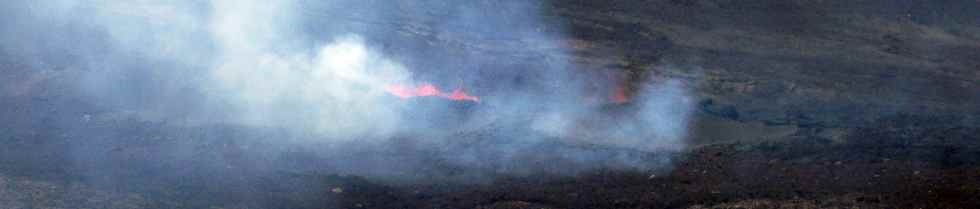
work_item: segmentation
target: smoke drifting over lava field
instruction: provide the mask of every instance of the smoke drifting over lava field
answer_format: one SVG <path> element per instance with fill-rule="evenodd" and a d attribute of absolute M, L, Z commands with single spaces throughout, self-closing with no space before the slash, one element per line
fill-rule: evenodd
<path fill-rule="evenodd" d="M 380 177 L 404 176 L 430 165 L 434 159 L 470 175 L 527 174 L 539 173 L 572 174 L 583 170 L 607 167 L 619 169 L 656 169 L 668 167 L 669 154 L 683 149 L 693 99 L 680 81 L 643 82 L 628 105 L 616 79 L 595 79 L 598 73 L 589 73 L 570 62 L 571 54 L 561 44 L 566 32 L 562 26 L 542 21 L 540 2 L 404 2 L 391 5 L 381 2 L 341 1 L 308 2 L 300 1 L 153 1 L 130 3 L 55 1 L 19 3 L 20 17 L 35 28 L 11 28 L 22 33 L 39 35 L 33 44 L 10 36 L 7 42 L 25 45 L 22 50 L 35 50 L 34 44 L 66 43 L 38 53 L 20 52 L 34 63 L 57 62 L 79 73 L 63 83 L 78 91 L 77 98 L 103 111 L 127 110 L 129 119 L 180 127 L 167 135 L 180 136 L 185 129 L 227 125 L 258 132 L 277 131 L 284 135 L 262 136 L 263 144 L 311 144 L 322 149 L 310 151 L 322 156 L 330 171 Z M 365 24 L 361 22 L 396 22 L 412 11 L 390 13 L 384 9 L 412 9 L 416 7 L 440 7 L 445 14 L 426 31 L 436 38 L 488 39 L 519 39 L 524 45 L 489 47 L 493 49 L 527 53 L 514 58 L 534 57 L 538 60 L 501 61 L 491 55 L 427 52 L 426 40 L 393 33 L 411 25 Z M 98 134 L 76 119 L 56 125 L 61 129 L 78 130 L 79 143 Z M 80 158 L 99 161 L 98 151 L 70 148 Z M 117 120 L 112 116 L 85 113 L 85 121 Z M 608 116 L 604 111 L 611 107 L 626 110 L 629 117 Z M 130 141 L 106 139 L 100 146 L 125 146 Z M 650 161 L 644 151 L 655 151 L 657 161 Z M 351 7 L 364 7 L 349 13 L 335 13 Z M 451 93 L 442 93 L 437 86 L 455 88 Z M 282 152 L 256 146 L 257 152 Z M 539 163 L 560 163 L 542 170 Z M 83 35 L 47 35 L 51 33 L 78 33 Z M 269 164 L 277 164 L 278 159 L 263 159 Z M 192 148 L 176 147 L 163 153 Z M 409 92 L 404 86 L 420 86 Z"/>
<path fill-rule="evenodd" d="M 0 7 L 0 83 L 0 184 L 16 189 L 0 189 L 0 208 L 69 207 L 80 201 L 112 208 L 416 208 L 655 208 L 751 206 L 769 207 L 794 198 L 858 207 L 976 206 L 969 195 L 978 183 L 972 175 L 980 163 L 977 129 L 980 101 L 980 35 L 980 8 L 975 1 L 916 2 L 907 0 L 842 2 L 815 1 L 635 0 L 595 1 L 557 0 L 523 1 L 240 0 L 40 1 L 11 0 Z M 848 184 L 884 185 L 910 181 L 908 188 L 814 185 L 800 182 L 840 180 L 835 172 L 857 172 Z M 905 191 L 909 188 L 942 191 L 945 196 Z M 787 191 L 784 186 L 811 186 L 810 190 Z M 873 170 L 897 170 L 912 175 L 884 174 Z M 893 193 L 906 198 L 881 198 Z"/>

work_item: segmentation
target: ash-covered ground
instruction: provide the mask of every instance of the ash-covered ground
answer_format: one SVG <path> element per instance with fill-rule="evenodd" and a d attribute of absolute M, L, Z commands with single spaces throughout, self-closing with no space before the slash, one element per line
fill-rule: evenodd
<path fill-rule="evenodd" d="M 930 1 L 894 0 L 882 1 L 574 0 L 441 2 L 437 1 L 182 1 L 111 3 L 92 1 L 13 1 L 0 7 L 0 169 L 0 208 L 980 208 L 980 2 L 968 0 Z M 436 85 L 444 92 L 464 91 L 480 101 L 425 97 L 401 98 L 383 90 L 390 85 Z"/>

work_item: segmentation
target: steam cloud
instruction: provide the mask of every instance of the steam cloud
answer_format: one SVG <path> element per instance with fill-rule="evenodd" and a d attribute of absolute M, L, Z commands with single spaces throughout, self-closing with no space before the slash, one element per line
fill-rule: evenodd
<path fill-rule="evenodd" d="M 689 85 L 678 81 L 649 82 L 635 95 L 631 111 L 622 116 L 606 113 L 607 103 L 583 100 L 597 95 L 591 88 L 596 79 L 570 62 L 571 56 L 560 44 L 565 37 L 559 23 L 544 20 L 538 1 L 514 1 L 457 3 L 444 2 L 328 1 L 321 3 L 298 1 L 220 0 L 206 1 L 145 1 L 123 2 L 89 1 L 51 1 L 18 3 L 36 23 L 53 23 L 55 28 L 22 29 L 70 32 L 74 34 L 43 35 L 38 42 L 60 41 L 75 58 L 65 61 L 85 70 L 79 82 L 92 102 L 137 112 L 147 120 L 186 121 L 199 125 L 232 124 L 256 129 L 285 130 L 292 135 L 304 135 L 303 143 L 329 144 L 321 152 L 336 172 L 383 176 L 415 171 L 427 160 L 445 161 L 455 166 L 494 173 L 531 173 L 546 169 L 557 173 L 582 171 L 593 168 L 656 169 L 667 165 L 669 159 L 642 157 L 644 151 L 683 150 L 691 104 Z M 482 100 L 480 104 L 461 107 L 446 102 L 416 102 L 399 100 L 382 89 L 389 84 L 416 84 L 430 81 L 447 89 L 460 84 Z M 17 52 L 37 46 L 17 47 L 18 37 L 4 37 L 5 50 Z M 431 50 L 432 39 L 464 49 Z M 440 117 L 459 108 L 465 109 L 467 117 Z M 539 162 L 559 162 L 543 169 Z M 394 151 L 398 157 L 382 157 Z M 611 87 L 616 83 L 598 81 Z M 39 55 L 41 61 L 51 58 Z"/>

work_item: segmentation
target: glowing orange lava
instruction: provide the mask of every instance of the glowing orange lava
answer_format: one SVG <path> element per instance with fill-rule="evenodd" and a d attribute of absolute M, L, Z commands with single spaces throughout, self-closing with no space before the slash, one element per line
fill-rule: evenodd
<path fill-rule="evenodd" d="M 459 101 L 466 101 L 479 102 L 480 100 L 478 97 L 469 95 L 460 88 L 453 90 L 452 93 L 443 93 L 440 89 L 433 85 L 428 83 L 425 83 L 415 88 L 412 88 L 401 85 L 389 85 L 384 89 L 390 94 L 405 99 L 416 97 L 442 97 L 450 100 Z"/>
<path fill-rule="evenodd" d="M 475 96 L 470 95 L 461 88 L 454 89 L 452 92 L 444 92 L 434 85 L 427 83 L 423 83 L 415 87 L 405 85 L 395 84 L 389 85 L 384 88 L 386 92 L 394 96 L 404 99 L 408 99 L 418 97 L 440 97 L 451 100 L 458 101 L 463 101 L 480 102 L 480 98 Z M 628 103 L 632 100 L 626 87 L 624 86 L 617 86 L 608 99 L 613 103 L 620 104 Z"/>
<path fill-rule="evenodd" d="M 629 102 L 631 100 L 627 94 L 626 89 L 627 88 L 621 86 L 617 87 L 611 99 L 615 103 L 620 104 Z"/>

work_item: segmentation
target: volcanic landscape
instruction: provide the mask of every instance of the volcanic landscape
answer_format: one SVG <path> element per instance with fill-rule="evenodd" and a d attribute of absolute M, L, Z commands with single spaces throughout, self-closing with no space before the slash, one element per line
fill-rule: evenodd
<path fill-rule="evenodd" d="M 453 1 L 405 0 L 297 0 L 45 1 L 11 0 L 0 5 L 0 187 L 0 209 L 47 208 L 467 208 L 496 209 L 593 208 L 980 208 L 980 0 L 491 0 Z"/>

